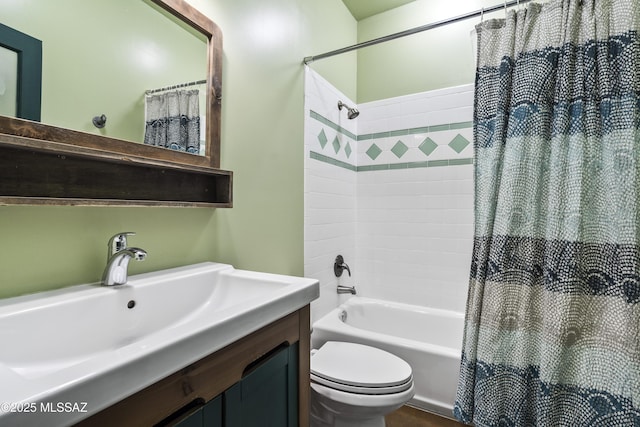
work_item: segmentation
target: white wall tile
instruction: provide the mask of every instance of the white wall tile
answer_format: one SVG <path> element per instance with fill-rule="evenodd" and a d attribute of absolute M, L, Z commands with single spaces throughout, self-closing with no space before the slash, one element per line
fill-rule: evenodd
<path fill-rule="evenodd" d="M 459 311 L 464 311 L 471 255 L 473 224 L 473 196 L 472 165 L 410 170 L 376 171 L 358 174 L 357 247 L 357 263 L 366 270 L 358 272 L 359 289 L 368 296 Z"/>
<path fill-rule="evenodd" d="M 304 275 L 320 280 L 320 297 L 311 304 L 312 321 L 324 315 L 340 303 L 342 297 L 336 294 L 337 283 L 354 281 L 356 278 L 336 278 L 333 272 L 333 265 L 336 255 L 341 254 L 354 263 L 355 257 L 356 209 L 357 205 L 356 190 L 356 172 L 309 158 L 309 149 L 339 160 L 347 161 L 343 146 L 349 142 L 353 151 L 351 158 L 356 156 L 357 142 L 309 117 L 309 110 L 313 109 L 319 114 L 357 135 L 357 126 L 354 120 L 347 120 L 343 110 L 341 117 L 337 107 L 337 100 L 341 99 L 350 105 L 356 105 L 318 75 L 310 70 L 305 77 L 305 154 L 305 181 L 304 260 Z M 324 129 L 328 142 L 324 149 L 321 148 L 316 136 Z M 341 149 L 337 155 L 331 145 L 337 134 L 341 144 Z M 348 163 L 355 164 L 355 160 Z"/>
<path fill-rule="evenodd" d="M 319 318 L 349 297 L 335 293 L 336 284 L 356 285 L 359 295 L 459 311 L 463 311 L 466 299 L 473 233 L 473 165 L 468 165 L 355 172 L 309 158 L 309 149 L 346 161 L 344 148 L 336 155 L 331 146 L 335 133 L 326 131 L 328 142 L 324 150 L 320 151 L 317 136 L 323 127 L 313 122 L 305 131 L 305 273 L 321 281 L 321 297 L 312 304 L 312 319 Z M 307 78 L 309 89 L 305 98 L 305 106 L 340 124 L 355 134 L 366 134 L 468 121 L 472 121 L 473 87 L 469 85 L 378 101 L 359 105 L 360 115 L 357 120 L 347 121 L 333 110 L 334 97 L 342 95 L 316 75 Z M 446 145 L 459 133 L 471 141 L 473 130 L 467 128 L 440 133 L 441 145 L 428 158 L 417 149 L 427 135 L 423 134 L 350 142 L 353 151 L 349 163 L 360 166 L 379 164 L 473 157 L 472 143 L 459 154 Z M 354 277 L 335 278 L 332 267 L 335 255 L 342 254 L 352 270 Z M 366 151 L 373 141 L 384 151 L 375 161 L 366 156 Z M 399 159 L 390 150 L 401 139 L 410 149 Z M 343 147 L 347 139 L 339 136 Z"/>

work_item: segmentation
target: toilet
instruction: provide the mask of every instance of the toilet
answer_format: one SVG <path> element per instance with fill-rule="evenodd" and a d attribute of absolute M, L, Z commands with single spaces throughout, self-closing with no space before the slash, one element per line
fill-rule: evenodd
<path fill-rule="evenodd" d="M 390 353 L 374 347 L 359 344 L 344 342 L 328 341 L 319 350 L 312 350 L 311 359 L 311 427 L 385 427 L 384 416 L 408 402 L 414 396 L 414 389 L 411 365 L 400 358 Z"/>

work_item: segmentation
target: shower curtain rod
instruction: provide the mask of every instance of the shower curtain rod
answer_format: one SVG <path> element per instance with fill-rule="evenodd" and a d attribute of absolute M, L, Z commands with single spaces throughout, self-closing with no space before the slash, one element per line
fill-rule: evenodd
<path fill-rule="evenodd" d="M 497 5 L 471 12 L 451 18 L 439 21 L 399 32 L 364 42 L 328 52 L 313 56 L 308 56 L 303 59 L 303 63 L 307 65 L 317 60 L 326 58 L 370 46 L 378 44 L 399 38 L 440 27 L 446 25 L 479 16 L 484 14 L 514 6 L 531 1 L 532 0 L 512 0 L 503 4 Z"/>
<path fill-rule="evenodd" d="M 197 80 L 199 81 L 195 81 L 186 83 L 178 84 L 161 88 L 155 89 L 146 90 L 144 94 L 150 94 L 164 91 L 169 90 L 176 89 L 184 87 L 193 86 L 195 85 L 206 84 L 207 80 Z"/>

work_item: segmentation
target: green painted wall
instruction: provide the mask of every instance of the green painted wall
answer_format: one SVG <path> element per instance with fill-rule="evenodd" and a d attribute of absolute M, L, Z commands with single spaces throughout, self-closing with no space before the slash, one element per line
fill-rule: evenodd
<path fill-rule="evenodd" d="M 115 0 L 105 1 L 65 0 L 23 0 L 4 4 L 0 22 L 43 41 L 42 123 L 139 142 L 144 138 L 144 91 L 183 82 L 204 79 L 206 74 L 206 38 L 183 25 L 176 25 L 174 18 L 149 0 Z M 99 130 L 92 123 L 92 117 L 101 114 L 107 115 L 107 126 Z"/>
<path fill-rule="evenodd" d="M 190 0 L 192 4 L 213 18 L 220 26 L 224 35 L 224 69 L 222 147 L 222 167 L 234 170 L 234 208 L 230 210 L 216 210 L 214 223 L 217 259 L 244 268 L 298 275 L 303 275 L 304 166 L 303 149 L 303 86 L 304 76 L 303 57 L 357 42 L 356 22 L 340 0 L 236 0 L 232 1 Z M 331 82 L 355 94 L 356 57 L 349 62 L 344 60 L 344 74 L 335 76 Z"/>
<path fill-rule="evenodd" d="M 470 34 L 475 25 L 480 22 L 480 18 L 466 20 L 359 50 L 357 63 L 357 101 L 360 103 L 459 85 L 472 83 L 474 79 L 474 54 L 472 49 L 475 39 Z M 358 42 L 368 41 L 376 38 L 439 21 L 498 4 L 495 0 L 468 0 L 464 1 L 438 0 L 417 0 L 407 5 L 358 21 Z M 485 15 L 484 19 L 504 17 L 504 10 Z"/>
<path fill-rule="evenodd" d="M 0 298 L 99 280 L 106 261 L 106 244 L 109 237 L 119 231 L 136 231 L 129 243 L 145 249 L 150 253 L 145 262 L 129 264 L 132 274 L 209 260 L 230 263 L 239 268 L 298 275 L 303 275 L 303 69 L 302 57 L 356 43 L 357 34 L 356 23 L 340 0 L 189 0 L 192 4 L 218 23 L 224 33 L 224 62 L 222 136 L 222 167 L 234 171 L 234 209 L 172 208 L 46 207 L 0 206 Z M 333 75 L 332 82 L 346 92 L 355 94 L 355 57 L 350 61 L 344 59 L 343 72 Z"/>
<path fill-rule="evenodd" d="M 323 77 L 355 103 L 357 99 L 357 74 L 356 70 L 357 58 L 358 53 L 354 51 L 348 53 L 335 56 L 312 62 L 309 66 Z M 331 48 L 323 51 L 312 52 L 316 54 L 327 52 L 336 49 Z M 356 44 L 355 41 L 348 45 Z M 337 46 L 336 48 L 344 47 L 345 46 Z"/>

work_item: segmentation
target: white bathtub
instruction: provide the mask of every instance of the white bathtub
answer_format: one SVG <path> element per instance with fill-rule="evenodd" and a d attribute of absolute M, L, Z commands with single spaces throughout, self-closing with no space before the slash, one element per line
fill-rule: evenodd
<path fill-rule="evenodd" d="M 386 350 L 402 358 L 412 366 L 415 386 L 415 397 L 408 403 L 418 408 L 451 418 L 458 378 L 464 318 L 462 313 L 360 297 L 353 297 L 317 321 L 313 324 L 312 347 L 317 349 L 327 341 L 344 341 L 365 344 Z"/>

